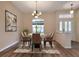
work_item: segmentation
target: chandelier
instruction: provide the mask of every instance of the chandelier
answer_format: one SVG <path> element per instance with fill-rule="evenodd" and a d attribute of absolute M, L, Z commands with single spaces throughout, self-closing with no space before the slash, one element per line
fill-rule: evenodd
<path fill-rule="evenodd" d="M 71 4 L 71 7 L 70 14 L 73 14 L 74 12 L 73 8 L 72 10 L 73 4 Z"/>
<path fill-rule="evenodd" d="M 41 15 L 43 14 L 41 12 L 37 10 L 37 1 L 36 2 L 36 10 L 34 12 L 33 10 L 32 17 L 33 15 L 36 19 L 37 18 Z"/>

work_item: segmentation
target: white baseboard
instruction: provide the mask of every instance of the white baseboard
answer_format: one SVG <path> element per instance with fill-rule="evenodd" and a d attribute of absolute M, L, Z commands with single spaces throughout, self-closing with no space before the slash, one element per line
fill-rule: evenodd
<path fill-rule="evenodd" d="M 63 47 L 66 48 L 73 48 L 69 46 L 65 46 L 67 47 Z"/>
<path fill-rule="evenodd" d="M 0 52 L 1 52 L 10 47 L 18 43 L 20 41 L 17 41 L 13 43 L 1 49 L 0 48 Z"/>

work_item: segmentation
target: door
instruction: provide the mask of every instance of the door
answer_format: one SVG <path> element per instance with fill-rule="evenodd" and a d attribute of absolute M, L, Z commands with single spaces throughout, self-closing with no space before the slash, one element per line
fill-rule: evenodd
<path fill-rule="evenodd" d="M 63 17 L 58 18 L 57 27 L 57 39 L 56 40 L 65 48 L 71 48 L 71 42 L 73 34 L 72 36 L 73 32 L 72 28 L 73 30 L 72 22 L 72 18 L 70 16 L 68 19 L 68 14 L 64 14 L 64 17 L 62 14 Z M 70 14 L 69 13 L 69 15 L 70 15 Z M 67 16 L 67 17 L 66 18 L 66 16 Z"/>

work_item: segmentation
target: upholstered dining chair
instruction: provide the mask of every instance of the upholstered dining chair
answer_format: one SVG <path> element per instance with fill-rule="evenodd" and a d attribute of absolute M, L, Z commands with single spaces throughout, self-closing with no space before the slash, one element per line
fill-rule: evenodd
<path fill-rule="evenodd" d="M 24 44 L 28 42 L 29 48 L 31 44 L 31 39 L 27 34 L 26 32 L 21 32 L 21 35 L 22 39 L 21 40 L 23 44 L 22 48 L 23 47 L 26 45 Z"/>
<path fill-rule="evenodd" d="M 50 35 L 45 36 L 44 41 L 44 47 L 46 47 L 46 42 L 50 42 L 49 43 L 52 49 L 52 44 L 53 38 L 55 33 L 51 33 Z"/>
<path fill-rule="evenodd" d="M 32 34 L 32 52 L 34 48 L 39 48 L 40 52 L 41 50 L 41 39 L 40 34 L 39 34 L 35 33 L 37 34 Z"/>

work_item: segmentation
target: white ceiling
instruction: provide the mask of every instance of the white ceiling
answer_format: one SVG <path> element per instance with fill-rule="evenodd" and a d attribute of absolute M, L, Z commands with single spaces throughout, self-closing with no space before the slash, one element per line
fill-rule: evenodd
<path fill-rule="evenodd" d="M 70 4 L 73 3 L 73 8 L 75 9 L 79 7 L 79 2 L 78 1 L 74 2 L 76 1 L 72 2 L 68 1 L 39 1 L 38 0 L 37 5 L 38 10 L 45 13 L 46 12 L 51 12 L 59 10 L 68 9 L 72 8 L 71 7 Z M 36 6 L 35 3 L 36 5 L 35 1 L 12 1 L 13 4 L 20 10 L 25 13 L 32 13 L 35 9 Z"/>

